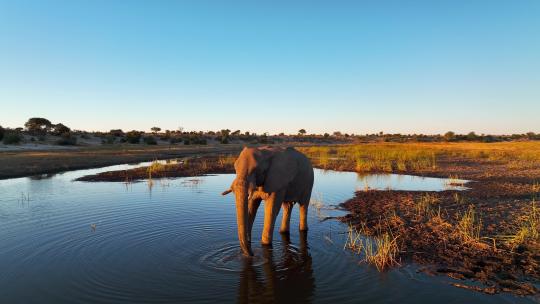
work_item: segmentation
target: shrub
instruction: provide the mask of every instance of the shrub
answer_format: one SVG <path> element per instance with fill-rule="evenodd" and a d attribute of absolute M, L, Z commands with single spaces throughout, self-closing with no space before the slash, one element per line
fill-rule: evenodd
<path fill-rule="evenodd" d="M 115 136 L 108 134 L 110 135 L 106 135 L 102 140 L 102 144 L 113 144 L 115 142 L 116 138 Z"/>
<path fill-rule="evenodd" d="M 5 133 L 3 137 L 3 143 L 7 145 L 12 144 L 17 144 L 21 142 L 22 138 L 22 137 L 20 134 L 12 132 L 8 133 Z"/>
<path fill-rule="evenodd" d="M 169 140 L 170 144 L 172 144 L 181 143 L 182 141 L 182 139 L 181 138 L 177 138 L 171 137 Z"/>
<path fill-rule="evenodd" d="M 144 143 L 146 143 L 148 145 L 157 145 L 157 143 L 156 139 L 152 136 L 148 136 L 143 138 Z"/>
<path fill-rule="evenodd" d="M 60 139 L 56 141 L 56 144 L 61 145 L 76 145 L 77 141 L 77 137 L 68 132 L 62 134 Z"/>
<path fill-rule="evenodd" d="M 133 130 L 134 131 L 127 132 L 125 138 L 128 143 L 136 144 L 140 143 L 141 135 L 142 137 L 142 132 L 137 131 Z"/>
<path fill-rule="evenodd" d="M 0 140 L 2 140 L 5 132 L 4 128 L 1 126 L 0 127 Z"/>

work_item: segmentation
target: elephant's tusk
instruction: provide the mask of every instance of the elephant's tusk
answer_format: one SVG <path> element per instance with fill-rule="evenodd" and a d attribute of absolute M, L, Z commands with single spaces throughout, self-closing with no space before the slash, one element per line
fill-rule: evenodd
<path fill-rule="evenodd" d="M 222 191 L 222 195 L 226 195 L 232 192 L 232 191 L 233 190 L 229 189 L 227 190 L 223 192 Z"/>

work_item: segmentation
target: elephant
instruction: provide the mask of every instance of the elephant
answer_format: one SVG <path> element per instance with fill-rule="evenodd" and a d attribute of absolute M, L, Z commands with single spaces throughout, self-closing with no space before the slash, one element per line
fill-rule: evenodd
<path fill-rule="evenodd" d="M 289 233 L 291 211 L 294 203 L 298 203 L 300 210 L 300 220 L 299 227 L 300 231 L 308 231 L 307 215 L 314 179 L 313 167 L 309 159 L 302 153 L 291 147 L 284 148 L 276 147 L 244 147 L 234 164 L 236 176 L 229 189 L 221 193 L 225 195 L 234 191 L 236 203 L 238 238 L 243 255 L 250 256 L 254 255 L 251 249 L 251 230 L 261 201 L 265 200 L 264 215 L 264 224 L 261 241 L 262 245 L 271 245 L 275 221 L 281 207 L 283 211 L 280 233 Z"/>

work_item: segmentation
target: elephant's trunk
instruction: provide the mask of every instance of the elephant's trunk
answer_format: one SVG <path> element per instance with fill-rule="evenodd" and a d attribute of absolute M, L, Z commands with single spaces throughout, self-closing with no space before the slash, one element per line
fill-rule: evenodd
<path fill-rule="evenodd" d="M 245 184 L 235 189 L 236 203 L 237 218 L 238 236 L 241 248 L 245 256 L 252 256 L 253 254 L 251 249 L 251 245 L 250 241 L 248 237 L 249 230 L 248 217 L 248 187 L 247 183 L 242 183 Z"/>

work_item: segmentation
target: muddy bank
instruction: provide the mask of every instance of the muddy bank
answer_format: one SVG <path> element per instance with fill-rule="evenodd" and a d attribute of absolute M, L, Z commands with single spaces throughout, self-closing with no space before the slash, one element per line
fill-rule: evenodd
<path fill-rule="evenodd" d="M 98 182 L 102 181 L 111 182 L 132 182 L 145 179 L 199 176 L 209 174 L 234 173 L 234 161 L 235 157 L 231 155 L 221 155 L 219 156 L 190 157 L 168 163 L 154 162 L 152 165 L 126 170 L 109 171 L 93 175 L 89 175 L 78 178 L 77 181 L 85 181 Z"/>
<path fill-rule="evenodd" d="M 539 233 L 537 223 L 539 212 L 533 206 L 540 190 L 537 183 L 540 178 L 540 166 L 527 168 L 513 168 L 506 163 L 471 159 L 447 158 L 439 161 L 437 168 L 407 173 L 445 178 L 451 175 L 474 181 L 465 185 L 471 189 L 464 191 L 420 192 L 398 191 L 358 191 L 355 196 L 341 205 L 351 213 L 340 219 L 368 235 L 376 237 L 385 234 L 390 234 L 396 238 L 399 249 L 399 258 L 404 262 L 413 262 L 426 266 L 422 269 L 425 273 L 447 275 L 454 286 L 489 293 L 508 292 L 520 295 L 537 295 L 539 290 L 533 286 L 540 281 L 540 243 L 533 233 Z"/>
<path fill-rule="evenodd" d="M 197 155 L 207 155 L 227 153 L 237 153 L 242 149 L 243 145 L 173 146 L 157 146 L 127 145 L 117 146 L 81 147 L 77 149 L 36 151 L 0 152 L 0 179 L 57 173 L 71 170 L 86 169 L 120 164 L 150 161 L 157 159 L 169 159 Z"/>

